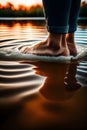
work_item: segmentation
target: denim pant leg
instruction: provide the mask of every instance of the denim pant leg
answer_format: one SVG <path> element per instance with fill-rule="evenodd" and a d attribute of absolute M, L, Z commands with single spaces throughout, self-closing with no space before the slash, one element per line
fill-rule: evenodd
<path fill-rule="evenodd" d="M 70 12 L 69 23 L 69 32 L 68 30 L 69 34 L 71 32 L 75 32 L 77 29 L 78 15 L 79 17 L 80 6 L 81 0 L 72 0 L 71 8 Z"/>
<path fill-rule="evenodd" d="M 69 28 L 69 23 L 68 25 L 70 12 L 72 0 L 43 0 L 44 10 L 46 19 L 48 32 L 58 33 L 62 34 L 60 33 L 64 34 L 62 33 L 67 33 Z"/>
<path fill-rule="evenodd" d="M 52 32 L 57 33 L 63 33 L 61 34 L 71 32 L 76 30 L 77 22 L 78 15 L 79 11 L 80 4 L 80 0 L 43 0 L 44 9 L 47 25 L 47 27 L 48 31 L 52 33 Z"/>

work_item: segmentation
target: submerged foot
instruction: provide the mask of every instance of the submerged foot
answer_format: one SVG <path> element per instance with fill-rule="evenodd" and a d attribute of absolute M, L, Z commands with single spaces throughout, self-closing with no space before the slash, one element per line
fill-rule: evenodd
<path fill-rule="evenodd" d="M 22 53 L 29 54 L 43 55 L 46 56 L 69 56 L 69 52 L 67 44 L 62 43 L 64 44 L 60 43 L 62 42 L 62 38 L 59 38 L 61 39 L 57 41 L 57 39 L 51 36 L 51 39 L 49 36 L 47 40 L 34 45 L 30 47 L 26 47 L 23 51 L 22 49 Z"/>

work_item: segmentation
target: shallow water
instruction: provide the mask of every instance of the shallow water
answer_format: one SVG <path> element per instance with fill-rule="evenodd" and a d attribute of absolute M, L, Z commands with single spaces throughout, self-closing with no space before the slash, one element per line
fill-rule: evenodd
<path fill-rule="evenodd" d="M 55 129 L 56 127 L 63 129 L 67 128 L 72 129 L 78 129 L 87 127 L 87 106 L 86 102 L 87 96 L 87 59 L 77 64 L 69 64 L 47 63 L 41 62 L 31 63 L 28 61 L 20 61 L 22 62 L 14 61 L 10 61 L 6 60 L 0 61 L 0 130 L 5 130 L 9 129 L 14 130 L 18 130 L 22 129 L 24 130 L 29 129 L 27 130 L 34 129 L 42 129 L 50 128 Z M 47 37 L 47 32 L 45 26 L 45 22 L 41 20 L 41 21 L 35 20 L 37 21 L 0 21 L 0 48 L 13 48 L 18 45 L 30 44 L 30 45 L 36 42 L 43 40 Z M 76 44 L 87 48 L 87 26 L 80 23 L 76 32 L 75 37 Z"/>

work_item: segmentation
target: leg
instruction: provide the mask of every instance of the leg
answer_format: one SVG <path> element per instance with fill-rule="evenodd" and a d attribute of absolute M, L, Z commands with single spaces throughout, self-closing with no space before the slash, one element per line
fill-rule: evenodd
<path fill-rule="evenodd" d="M 43 0 L 44 10 L 46 19 L 48 32 L 52 33 L 63 34 L 68 32 L 69 26 L 68 24 L 70 11 L 71 7 L 71 4 L 72 0 Z"/>
<path fill-rule="evenodd" d="M 71 10 L 70 11 L 69 24 L 69 30 L 67 35 L 67 39 L 68 45 L 70 52 L 71 55 L 76 55 L 77 53 L 77 51 L 74 38 L 74 33 L 77 29 L 77 22 L 79 14 L 80 6 L 80 4 L 81 0 L 72 0 Z"/>
<path fill-rule="evenodd" d="M 69 51 L 67 46 L 66 35 L 64 35 L 68 32 L 69 26 L 68 24 L 70 11 L 71 7 L 71 4 L 72 0 L 43 0 L 44 10 L 47 24 L 47 28 L 49 33 L 48 38 L 44 41 L 38 44 L 33 46 L 33 47 L 28 49 L 27 47 L 24 51 L 24 53 L 30 53 L 42 55 L 56 55 L 54 56 L 62 55 L 67 56 L 69 55 Z M 62 39 L 63 37 L 63 41 Z"/>

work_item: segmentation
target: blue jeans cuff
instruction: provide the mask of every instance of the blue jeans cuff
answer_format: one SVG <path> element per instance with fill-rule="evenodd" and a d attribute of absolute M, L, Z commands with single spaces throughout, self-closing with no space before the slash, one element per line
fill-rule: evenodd
<path fill-rule="evenodd" d="M 74 24 L 70 25 L 69 26 L 69 30 L 68 31 L 69 33 L 74 32 L 77 30 L 77 24 L 72 25 Z"/>
<path fill-rule="evenodd" d="M 64 34 L 68 33 L 69 28 L 68 24 L 67 26 L 47 26 L 47 28 L 48 32 L 53 33 Z"/>

